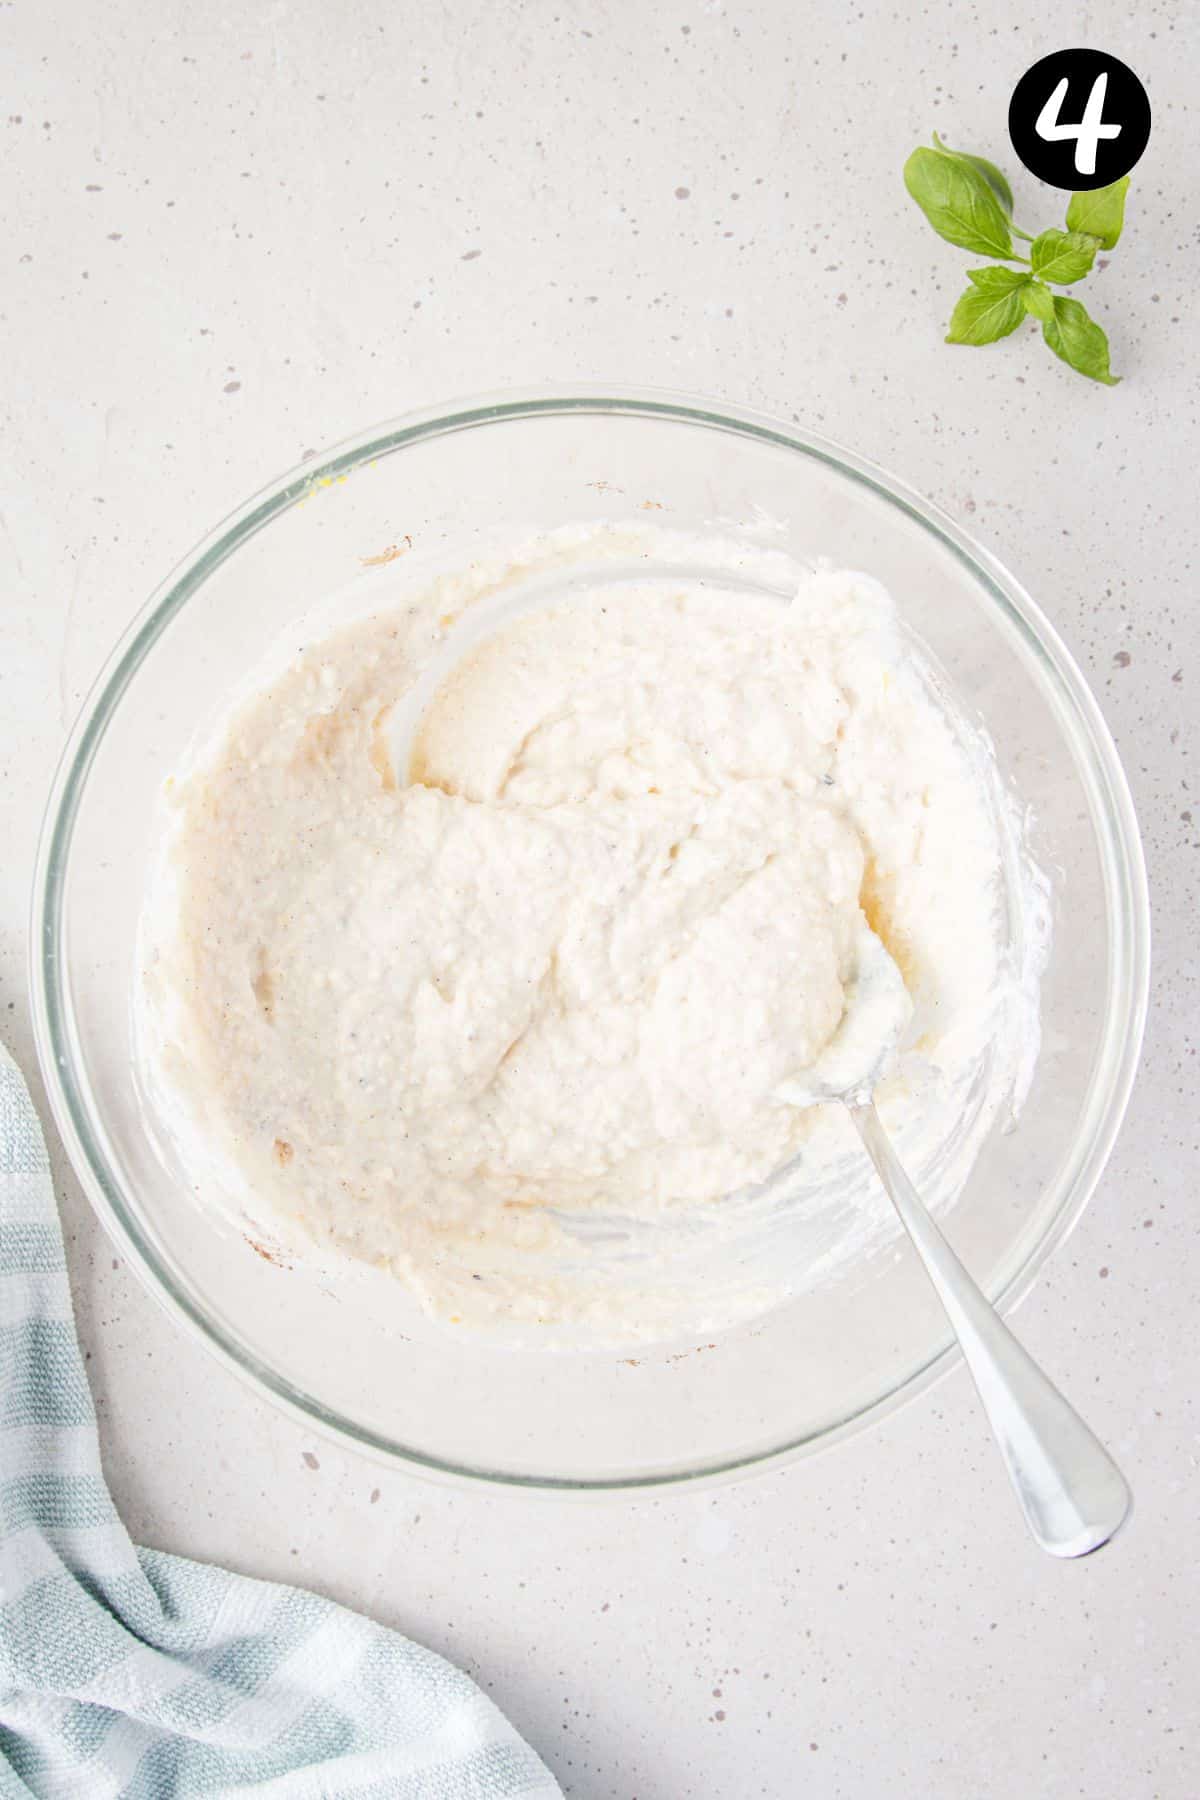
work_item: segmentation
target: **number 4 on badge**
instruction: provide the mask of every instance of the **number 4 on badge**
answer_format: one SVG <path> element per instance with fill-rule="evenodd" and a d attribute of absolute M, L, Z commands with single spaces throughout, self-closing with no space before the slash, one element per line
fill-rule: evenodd
<path fill-rule="evenodd" d="M 1110 186 L 1132 170 L 1147 147 L 1151 125 L 1150 100 L 1138 75 L 1117 57 L 1085 45 L 1051 52 L 1028 68 L 1016 85 L 1009 100 L 1008 127 L 1013 146 L 1026 169 L 1050 185 L 1075 193 Z"/>
<path fill-rule="evenodd" d="M 1036 133 L 1047 143 L 1075 140 L 1075 167 L 1079 174 L 1087 176 L 1095 175 L 1098 146 L 1101 140 L 1112 140 L 1119 136 L 1122 128 L 1119 123 L 1106 123 L 1103 116 L 1108 84 L 1108 73 L 1101 73 L 1095 78 L 1081 119 L 1076 123 L 1063 123 L 1061 114 L 1069 86 L 1068 77 L 1063 76 L 1054 88 L 1038 116 L 1035 125 Z"/>

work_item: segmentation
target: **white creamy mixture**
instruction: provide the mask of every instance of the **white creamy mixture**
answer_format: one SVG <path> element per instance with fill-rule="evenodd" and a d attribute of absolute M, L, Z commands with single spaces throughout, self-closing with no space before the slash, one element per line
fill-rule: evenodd
<path fill-rule="evenodd" d="M 568 1322 L 596 1304 L 575 1219 L 637 1219 L 719 1204 L 803 1152 L 808 1172 L 847 1150 L 837 1109 L 787 1105 L 779 1089 L 803 1077 L 839 1029 L 865 915 L 900 964 L 915 1010 L 900 1068 L 885 1093 L 895 1126 L 918 1101 L 945 1134 L 990 1040 L 992 1111 L 1013 1088 L 1020 1045 L 996 1053 L 1009 973 L 1000 941 L 1000 837 L 994 796 L 904 643 L 888 596 L 866 577 L 825 573 L 805 577 L 789 606 L 753 592 L 634 581 L 602 585 L 497 627 L 436 692 L 415 745 L 408 783 L 397 782 L 389 733 L 392 710 L 448 627 L 443 590 L 402 611 L 367 617 L 311 644 L 234 715 L 175 793 L 168 883 L 149 966 L 161 1081 L 199 1117 L 255 1205 L 297 1222 L 318 1241 L 395 1270 L 429 1309 L 460 1321 L 499 1315 Z"/>

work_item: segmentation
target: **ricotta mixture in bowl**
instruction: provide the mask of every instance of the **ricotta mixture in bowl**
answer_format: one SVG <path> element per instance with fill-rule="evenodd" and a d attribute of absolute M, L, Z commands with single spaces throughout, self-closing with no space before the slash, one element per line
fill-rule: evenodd
<path fill-rule="evenodd" d="M 836 1107 L 788 1105 L 779 1092 L 809 1071 L 839 1029 L 865 917 L 900 966 L 914 1007 L 911 1026 L 880 1103 L 902 1151 L 944 1205 L 958 1192 L 982 1135 L 1018 1100 L 1036 1052 L 1036 958 L 1020 907 L 1019 831 L 980 732 L 957 715 L 883 589 L 864 574 L 780 568 L 779 555 L 728 546 L 707 556 L 724 578 L 687 579 L 669 533 L 614 540 L 592 531 L 429 582 L 424 591 L 301 640 L 282 671 L 262 677 L 171 786 L 171 829 L 146 928 L 146 1033 L 152 1089 L 178 1129 L 204 1135 L 221 1191 L 287 1237 L 392 1268 L 427 1309 L 458 1323 L 608 1321 L 617 1336 L 638 1337 L 745 1316 L 830 1269 L 782 1267 L 770 1224 L 792 1209 L 840 1207 L 835 1261 L 888 1241 L 890 1227 Z M 470 606 L 522 590 L 530 571 L 553 576 L 547 590 L 495 617 L 425 695 L 409 755 L 397 755 L 397 710 Z"/>

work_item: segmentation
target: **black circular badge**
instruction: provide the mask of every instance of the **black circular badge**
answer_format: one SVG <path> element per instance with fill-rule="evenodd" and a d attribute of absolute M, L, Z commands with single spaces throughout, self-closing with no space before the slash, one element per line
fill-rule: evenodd
<path fill-rule="evenodd" d="M 1009 105 L 1009 134 L 1019 159 L 1032 174 L 1055 187 L 1073 191 L 1088 191 L 1113 183 L 1131 171 L 1146 149 L 1151 127 L 1150 101 L 1141 80 L 1127 65 L 1108 53 L 1088 48 L 1071 48 L 1052 53 L 1034 64 L 1018 82 Z"/>

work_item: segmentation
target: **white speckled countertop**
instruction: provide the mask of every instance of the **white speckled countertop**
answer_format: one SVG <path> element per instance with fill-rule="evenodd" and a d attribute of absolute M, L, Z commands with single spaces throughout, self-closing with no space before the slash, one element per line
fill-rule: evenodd
<path fill-rule="evenodd" d="M 1119 1544 L 1083 1565 L 1052 1565 L 1024 1539 L 964 1374 L 828 1456 L 713 1494 L 580 1507 L 427 1488 L 307 1437 L 175 1332 L 110 1250 L 61 1156 L 57 1166 L 79 1314 L 116 1496 L 136 1537 L 255 1573 L 306 1582 L 403 1628 L 471 1669 L 583 1800 L 1002 1799 L 1189 1800 L 1198 1785 L 1195 1659 L 1200 1245 L 1196 1200 L 1198 776 L 1192 771 L 1199 664 L 1196 303 L 1200 266 L 1191 189 L 1197 35 L 1184 43 L 1184 8 L 1098 1 L 1059 38 L 1047 7 L 934 1 L 918 12 L 753 0 L 414 2 L 255 0 L 242 8 L 117 0 L 0 7 L 4 41 L 6 476 L 0 504 L 0 812 L 0 1033 L 33 1072 L 25 973 L 27 892 L 41 807 L 66 728 L 111 641 L 150 589 L 216 518 L 304 452 L 415 405 L 498 385 L 599 376 L 708 392 L 801 420 L 884 462 L 974 527 L 1045 604 L 1092 679 L 1127 763 L 1146 838 L 1156 916 L 1155 997 L 1142 1076 L 1119 1147 L 1093 1206 L 1019 1314 L 1020 1331 L 1116 1448 L 1135 1482 L 1139 1511 Z M 1010 165 L 1003 124 L 1011 84 L 1032 60 L 1081 36 L 1130 60 L 1152 91 L 1155 136 L 1134 181 L 1127 237 L 1092 287 L 1126 383 L 1109 393 L 1068 374 L 1026 333 L 987 351 L 949 350 L 940 338 L 967 259 L 929 233 L 899 185 L 903 156 L 932 126 Z"/>

